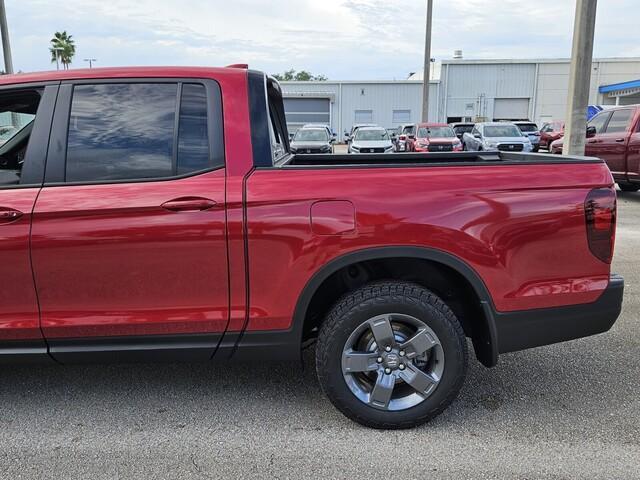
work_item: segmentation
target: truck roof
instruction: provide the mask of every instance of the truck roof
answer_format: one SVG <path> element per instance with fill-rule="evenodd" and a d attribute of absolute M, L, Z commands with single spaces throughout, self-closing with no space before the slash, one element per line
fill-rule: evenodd
<path fill-rule="evenodd" d="M 148 67 L 117 67 L 82 69 L 60 70 L 0 75 L 0 85 L 38 82 L 89 79 L 110 79 L 114 78 L 149 77 L 201 77 L 205 78 L 213 76 L 217 77 L 237 75 L 241 73 L 246 74 L 246 68 L 230 67 L 221 68 L 217 67 L 158 66 L 150 66 Z"/>

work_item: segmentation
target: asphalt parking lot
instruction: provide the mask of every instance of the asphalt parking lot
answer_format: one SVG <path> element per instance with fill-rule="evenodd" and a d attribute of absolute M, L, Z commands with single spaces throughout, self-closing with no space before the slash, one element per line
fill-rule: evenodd
<path fill-rule="evenodd" d="M 433 422 L 416 430 L 392 432 L 373 431 L 352 423 L 335 410 L 321 393 L 312 368 L 312 353 L 307 351 L 305 368 L 295 365 L 132 365 L 45 367 L 37 366 L 1 367 L 0 372 L 0 478 L 291 478 L 407 478 L 630 479 L 640 477 L 640 194 L 620 194 L 618 233 L 614 270 L 626 277 L 626 296 L 622 316 L 611 332 L 604 335 L 502 356 L 498 366 L 490 370 L 473 361 L 459 400 Z"/>

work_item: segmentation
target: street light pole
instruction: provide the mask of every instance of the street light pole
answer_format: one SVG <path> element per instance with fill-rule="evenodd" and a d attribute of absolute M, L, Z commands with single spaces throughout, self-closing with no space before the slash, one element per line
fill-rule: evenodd
<path fill-rule="evenodd" d="M 88 59 L 84 59 L 84 61 L 89 63 L 89 68 L 92 68 L 92 64 L 98 60 L 94 58 L 90 58 Z"/>
<path fill-rule="evenodd" d="M 425 41 L 424 63 L 423 84 L 423 92 L 422 115 L 421 119 L 424 123 L 428 120 L 429 106 L 429 85 L 430 77 L 431 55 L 432 18 L 433 0 L 427 0 L 426 24 Z"/>
<path fill-rule="evenodd" d="M 5 73 L 9 74 L 13 73 L 13 67 L 10 44 L 7 22 L 5 4 L 4 0 L 0 0 L 0 31 L 2 43 L 4 60 L 5 69 Z"/>
<path fill-rule="evenodd" d="M 572 53 L 569 82 L 569 99 L 567 108 L 563 146 L 563 155 L 584 155 L 585 151 L 586 123 L 586 114 L 589 98 L 594 35 L 597 4 L 597 0 L 576 0 Z"/>

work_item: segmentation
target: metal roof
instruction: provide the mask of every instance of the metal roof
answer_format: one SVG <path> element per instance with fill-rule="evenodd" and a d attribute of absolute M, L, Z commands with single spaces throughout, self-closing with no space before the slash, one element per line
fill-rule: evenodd
<path fill-rule="evenodd" d="M 598 91 L 601 93 L 605 93 L 616 92 L 631 89 L 640 88 L 640 79 L 630 81 L 613 84 L 600 86 Z"/>

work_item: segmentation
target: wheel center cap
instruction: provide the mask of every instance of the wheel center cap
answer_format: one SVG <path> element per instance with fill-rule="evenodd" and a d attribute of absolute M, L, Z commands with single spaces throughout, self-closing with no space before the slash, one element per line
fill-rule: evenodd
<path fill-rule="evenodd" d="M 400 356 L 395 353 L 388 353 L 383 357 L 384 359 L 384 365 L 389 368 L 393 369 L 397 369 L 400 364 Z"/>

